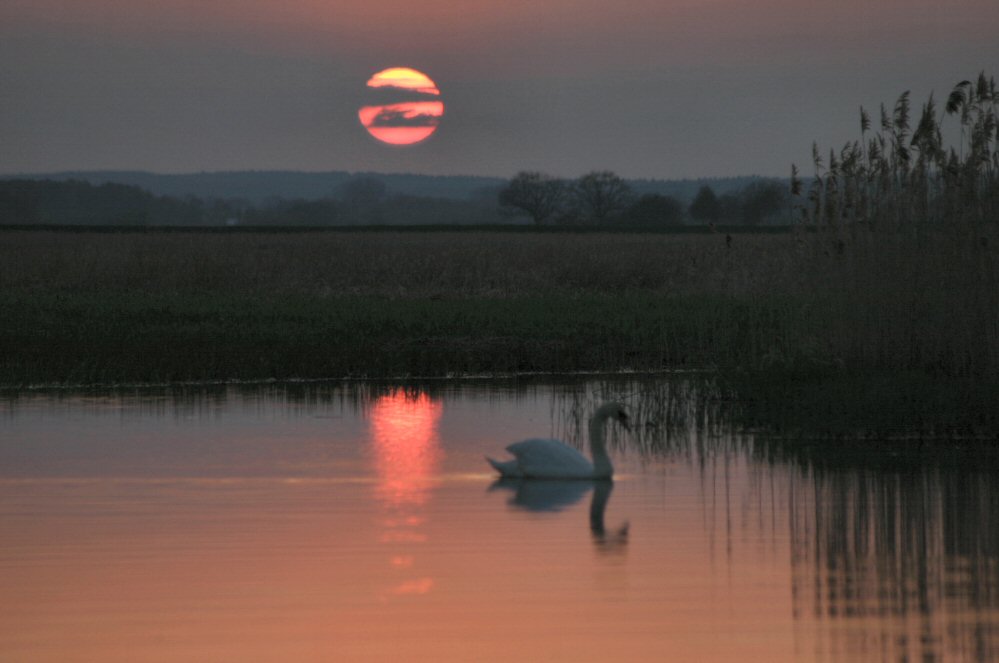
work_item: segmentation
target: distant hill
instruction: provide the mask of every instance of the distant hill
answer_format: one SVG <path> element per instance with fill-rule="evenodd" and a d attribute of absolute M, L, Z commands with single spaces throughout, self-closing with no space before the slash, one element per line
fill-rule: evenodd
<path fill-rule="evenodd" d="M 232 171 L 179 174 L 161 174 L 139 171 L 65 171 L 59 172 L 0 176 L 0 180 L 24 179 L 65 181 L 74 180 L 100 185 L 109 183 L 136 186 L 158 196 L 181 198 L 194 197 L 205 199 L 241 200 L 256 205 L 277 199 L 292 200 L 317 200 L 336 196 L 340 187 L 353 178 L 374 178 L 384 183 L 388 193 L 455 200 L 475 200 L 497 190 L 507 182 L 503 178 L 471 176 L 440 176 L 337 171 L 319 172 L 279 171 Z M 718 195 L 740 190 L 749 183 L 763 178 L 748 176 L 737 177 L 672 180 L 641 179 L 628 181 L 637 194 L 654 193 L 672 196 L 686 203 L 690 203 L 701 186 L 711 186 Z"/>
<path fill-rule="evenodd" d="M 315 172 L 281 171 L 243 171 L 178 174 L 159 174 L 140 171 L 64 171 L 60 172 L 4 176 L 0 179 L 46 179 L 58 181 L 77 180 L 96 185 L 111 183 L 136 186 L 156 195 L 183 198 L 191 196 L 206 199 L 244 200 L 252 204 L 260 204 L 276 198 L 288 200 L 317 200 L 336 196 L 339 187 L 353 178 L 370 177 L 384 182 L 389 193 L 437 198 L 466 200 L 474 197 L 482 190 L 503 186 L 505 179 L 468 176 L 433 176 L 402 174 L 354 173 L 343 171 Z"/>

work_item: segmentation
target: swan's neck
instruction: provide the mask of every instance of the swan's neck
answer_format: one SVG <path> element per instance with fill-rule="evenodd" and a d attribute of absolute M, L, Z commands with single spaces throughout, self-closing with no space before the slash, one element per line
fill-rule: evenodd
<path fill-rule="evenodd" d="M 594 477 L 599 478 L 608 478 L 612 476 L 613 472 L 613 467 L 605 447 L 604 432 L 606 416 L 597 415 L 593 417 L 589 424 L 589 437 L 591 454 L 594 468 Z"/>

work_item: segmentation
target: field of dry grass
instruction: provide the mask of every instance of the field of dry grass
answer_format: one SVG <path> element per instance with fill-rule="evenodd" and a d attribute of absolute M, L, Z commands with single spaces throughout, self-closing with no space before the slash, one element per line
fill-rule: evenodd
<path fill-rule="evenodd" d="M 141 291 L 147 293 L 193 293 L 216 292 L 262 296 L 290 294 L 323 297 L 358 295 L 399 298 L 513 297 L 553 293 L 648 291 L 664 295 L 763 293 L 790 281 L 796 243 L 790 235 L 739 235 L 727 246 L 724 235 L 565 234 L 436 232 L 238 233 L 117 233 L 5 231 L 0 248 L 0 281 L 6 290 L 58 292 Z"/>
<path fill-rule="evenodd" d="M 995 379 L 999 370 L 999 240 L 990 234 L 872 233 L 859 230 L 849 233 L 740 234 L 727 241 L 725 234 L 575 234 L 407 232 L 349 233 L 116 233 L 12 231 L 0 232 L 0 367 L 5 385 L 45 382 L 106 382 L 199 379 L 433 375 L 470 373 L 715 367 L 783 372 L 921 371 L 927 374 Z"/>

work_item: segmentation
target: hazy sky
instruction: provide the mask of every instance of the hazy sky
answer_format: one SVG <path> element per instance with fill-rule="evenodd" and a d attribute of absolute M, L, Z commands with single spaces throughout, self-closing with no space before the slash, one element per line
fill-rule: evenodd
<path fill-rule="evenodd" d="M 357 2 L 329 0 L 0 0 L 0 173 L 82 169 L 138 169 L 165 172 L 260 169 L 354 170 L 507 176 L 526 168 L 567 176 L 607 168 L 629 177 L 669 178 L 745 174 L 787 175 L 790 162 L 808 163 L 812 140 L 837 147 L 858 135 L 858 105 L 875 109 L 908 88 L 920 104 L 932 90 L 943 98 L 954 84 L 981 71 L 999 76 L 999 0 L 444 0 Z M 370 76 L 389 66 L 413 67 L 426 73 L 437 83 L 447 110 L 438 130 L 426 143 L 404 149 L 380 145 L 366 133 L 356 117 Z"/>

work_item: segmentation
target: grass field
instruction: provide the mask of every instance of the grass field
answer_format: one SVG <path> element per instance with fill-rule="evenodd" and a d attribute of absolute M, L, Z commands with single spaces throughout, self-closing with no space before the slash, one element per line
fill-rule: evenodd
<path fill-rule="evenodd" d="M 700 368 L 802 375 L 899 371 L 991 381 L 999 374 L 999 242 L 987 235 L 823 234 L 689 234 L 568 234 L 473 232 L 201 233 L 106 233 L 9 230 L 0 232 L 0 380 L 6 386 L 234 379 L 438 376 L 473 373 L 596 371 Z"/>

